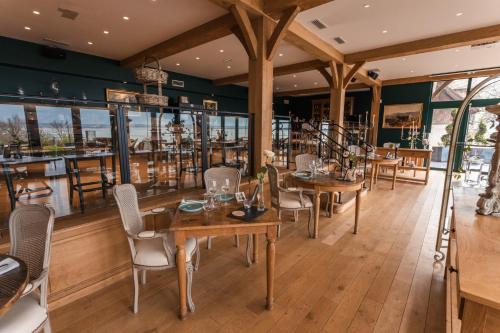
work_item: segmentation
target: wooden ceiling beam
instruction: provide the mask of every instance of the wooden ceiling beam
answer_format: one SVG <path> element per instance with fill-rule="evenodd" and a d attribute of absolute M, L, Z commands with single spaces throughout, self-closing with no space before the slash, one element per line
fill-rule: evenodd
<path fill-rule="evenodd" d="M 273 72 L 274 76 L 280 76 L 309 71 L 319 69 L 317 68 L 325 67 L 325 63 L 318 60 L 309 61 L 288 65 L 282 66 L 274 68 Z M 240 74 L 232 76 L 213 80 L 214 85 L 219 86 L 239 83 L 248 81 L 248 74 Z"/>
<path fill-rule="evenodd" d="M 365 63 L 364 61 L 362 62 L 356 63 L 349 71 L 345 77 L 344 76 L 342 85 L 344 89 L 349 85 L 352 79 L 355 75 L 361 68 Z"/>
<path fill-rule="evenodd" d="M 239 27 L 244 42 L 244 46 L 248 53 L 250 59 L 257 59 L 257 39 L 254 31 L 249 17 L 247 11 L 238 4 L 230 6 L 230 10 L 235 20 Z"/>
<path fill-rule="evenodd" d="M 454 73 L 443 74 L 429 75 L 420 76 L 387 80 L 382 81 L 382 86 L 387 86 L 405 84 L 419 83 L 441 81 L 446 81 L 471 78 L 491 76 L 495 75 L 500 74 L 500 68 L 493 68 L 489 69 L 485 69 Z"/>
<path fill-rule="evenodd" d="M 274 56 L 282 39 L 283 39 L 288 29 L 288 28 L 300 11 L 300 7 L 296 6 L 295 7 L 291 7 L 283 12 L 278 23 L 273 32 L 268 42 L 267 51 L 268 51 L 267 56 L 268 59 L 273 59 Z"/>
<path fill-rule="evenodd" d="M 418 54 L 465 46 L 474 44 L 491 42 L 500 40 L 500 24 L 491 26 L 449 34 L 407 42 L 374 49 L 357 52 L 345 55 L 344 59 L 346 63 L 356 63 L 362 61 L 367 61 L 367 62 Z"/>
<path fill-rule="evenodd" d="M 341 83 L 338 71 L 337 64 L 333 61 L 329 61 L 328 64 L 332 74 L 332 82 L 333 88 L 337 89 L 339 88 Z"/>
<path fill-rule="evenodd" d="M 178 35 L 126 58 L 121 61 L 121 66 L 129 68 L 137 67 L 143 63 L 146 56 L 152 56 L 161 59 L 212 41 L 232 34 L 231 30 L 236 24 L 232 14 L 227 14 Z"/>
<path fill-rule="evenodd" d="M 334 80 L 332 76 L 333 75 L 330 75 L 324 67 L 320 67 L 322 68 L 318 68 L 318 70 L 322 75 L 325 79 L 329 86 L 333 87 L 334 85 Z"/>
<path fill-rule="evenodd" d="M 331 90 L 329 86 L 325 87 L 323 87 L 306 89 L 286 91 L 279 92 L 275 92 L 274 95 L 275 97 L 294 96 L 306 95 L 329 94 Z M 360 83 L 355 83 L 349 85 L 347 90 L 349 90 L 369 89 L 370 87 L 364 84 Z"/>

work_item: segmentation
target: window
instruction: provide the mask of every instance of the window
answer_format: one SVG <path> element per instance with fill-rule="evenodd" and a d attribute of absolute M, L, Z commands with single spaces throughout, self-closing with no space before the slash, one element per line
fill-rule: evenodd
<path fill-rule="evenodd" d="M 86 148 L 98 148 L 111 147 L 112 145 L 111 121 L 110 117 L 109 110 L 105 109 L 85 109 L 83 108 L 79 110 L 80 112 L 80 116 L 83 146 Z"/>
<path fill-rule="evenodd" d="M 24 109 L 24 105 L 0 105 L 0 144 L 2 145 L 15 143 L 18 144 L 23 145 L 28 143 L 28 137 L 25 118 Z"/>
<path fill-rule="evenodd" d="M 500 99 L 500 81 L 496 81 L 482 89 L 477 95 L 473 97 L 473 100 L 490 99 Z M 472 83 L 471 90 L 481 82 L 487 78 L 485 77 L 481 77 L 477 78 L 472 78 Z"/>
<path fill-rule="evenodd" d="M 38 122 L 39 132 L 42 148 L 44 152 L 51 152 L 58 154 L 66 150 L 70 150 L 74 149 L 74 142 L 72 116 L 71 109 L 66 107 L 38 106 L 36 108 Z"/>
<path fill-rule="evenodd" d="M 464 99 L 467 93 L 469 79 L 463 79 L 461 80 L 443 81 L 434 82 L 433 85 L 432 102 L 452 101 L 459 101 Z"/>

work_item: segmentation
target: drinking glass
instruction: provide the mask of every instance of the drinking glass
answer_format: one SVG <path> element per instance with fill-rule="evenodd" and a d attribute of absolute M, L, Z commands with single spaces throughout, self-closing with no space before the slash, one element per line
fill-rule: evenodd
<path fill-rule="evenodd" d="M 251 208 L 253 201 L 250 199 L 246 199 L 243 201 L 243 205 L 245 209 L 245 210 L 249 210 Z"/>
<path fill-rule="evenodd" d="M 224 201 L 224 205 L 227 205 L 228 203 L 227 201 L 229 189 L 229 179 L 225 179 L 225 183 L 221 186 L 221 190 L 223 193 L 222 200 Z"/>

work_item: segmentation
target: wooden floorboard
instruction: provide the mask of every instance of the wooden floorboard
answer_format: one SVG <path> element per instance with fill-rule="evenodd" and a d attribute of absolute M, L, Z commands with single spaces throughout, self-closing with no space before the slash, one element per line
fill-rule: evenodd
<path fill-rule="evenodd" d="M 260 239 L 261 244 L 260 263 L 249 268 L 245 266 L 244 253 L 247 238 L 242 236 L 240 249 L 235 248 L 230 237 L 214 238 L 212 250 L 207 250 L 203 244 L 200 270 L 194 274 L 193 295 L 197 310 L 184 321 L 177 320 L 177 278 L 174 270 L 149 273 L 147 286 L 141 286 L 139 314 L 131 314 L 132 281 L 129 277 L 99 292 L 50 312 L 54 332 L 322 332 L 445 332 L 445 312 L 443 264 L 434 262 L 434 245 L 437 229 L 443 173 L 432 172 L 428 186 L 398 183 L 395 191 L 390 191 L 390 181 L 382 181 L 363 199 L 359 233 L 352 235 L 354 209 L 349 210 L 332 218 L 322 216 L 320 222 L 320 239 L 312 240 L 307 237 L 307 214 L 301 214 L 298 223 L 284 223 L 281 236 L 276 245 L 275 307 L 272 311 L 265 311 L 265 267 L 264 238 Z M 291 216 L 284 214 L 283 219 L 290 222 Z"/>

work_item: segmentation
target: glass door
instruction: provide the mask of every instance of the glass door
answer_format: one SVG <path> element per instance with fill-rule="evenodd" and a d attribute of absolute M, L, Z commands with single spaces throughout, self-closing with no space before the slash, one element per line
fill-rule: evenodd
<path fill-rule="evenodd" d="M 446 169 L 449 152 L 449 148 L 454 119 L 458 110 L 457 108 L 435 108 L 432 112 L 432 120 L 429 138 L 429 145 L 433 151 L 431 161 L 431 167 L 438 169 Z"/>

